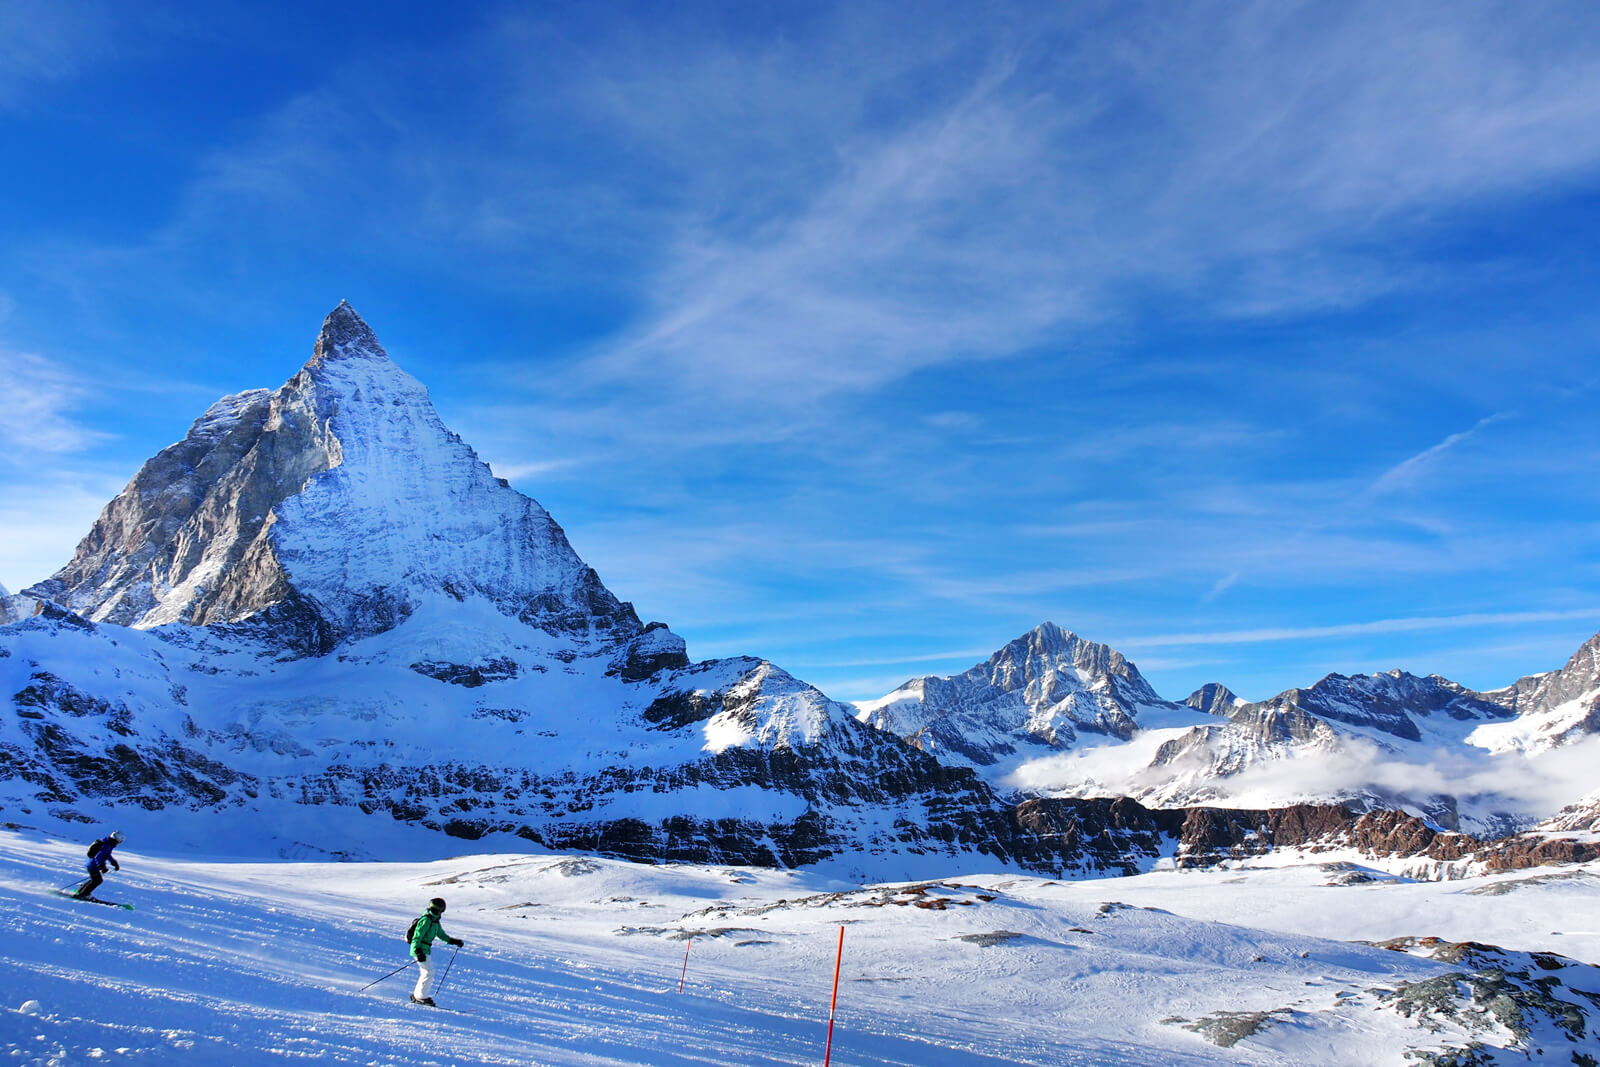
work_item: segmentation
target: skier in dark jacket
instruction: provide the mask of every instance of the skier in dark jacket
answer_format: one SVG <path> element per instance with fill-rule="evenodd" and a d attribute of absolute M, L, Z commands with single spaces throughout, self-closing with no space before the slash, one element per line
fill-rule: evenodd
<path fill-rule="evenodd" d="M 456 947 L 464 946 L 464 941 L 450 936 L 443 930 L 440 919 L 446 908 L 446 902 L 441 898 L 433 898 L 424 914 L 416 921 L 410 945 L 413 957 L 418 961 L 420 973 L 418 981 L 410 999 L 412 1003 L 433 1007 L 435 1003 L 428 994 L 433 976 L 433 964 L 431 958 L 431 946 L 436 937 Z"/>
<path fill-rule="evenodd" d="M 113 853 L 114 848 L 124 840 L 120 831 L 113 831 L 110 835 L 94 842 L 89 851 L 86 866 L 89 878 L 77 891 L 75 896 L 80 899 L 86 899 L 92 897 L 94 890 L 103 883 L 103 876 L 108 864 L 120 872 L 120 865 Z"/>

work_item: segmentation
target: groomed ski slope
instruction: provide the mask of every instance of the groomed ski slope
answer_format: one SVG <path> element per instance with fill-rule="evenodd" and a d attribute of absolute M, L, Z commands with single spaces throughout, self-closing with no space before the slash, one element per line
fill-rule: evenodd
<path fill-rule="evenodd" d="M 100 895 L 136 905 L 132 912 L 72 902 L 50 894 L 81 871 L 82 844 L 0 831 L 0 1063 L 747 1065 L 821 1064 L 838 931 L 846 928 L 833 1063 L 859 1065 L 1406 1063 L 1405 1048 L 1438 1048 L 1473 1037 L 1447 1020 L 1436 1032 L 1398 1011 L 1382 992 L 1451 972 L 1445 963 L 1346 940 L 1434 933 L 1600 961 L 1600 871 L 1571 868 L 1450 882 L 1337 885 L 1321 864 L 1209 872 L 1159 872 L 1131 879 L 1068 883 L 1012 876 L 962 876 L 941 884 L 859 888 L 811 873 L 635 865 L 563 854 L 471 856 L 420 864 L 206 863 L 141 854 L 130 841 Z M 445 928 L 465 941 L 433 1010 L 406 1005 L 410 969 L 362 993 L 359 987 L 406 961 L 402 930 L 432 895 L 448 898 Z M 1221 1012 L 1280 1012 L 1233 1047 L 1221 1048 L 1180 1024 Z M 1567 1062 L 1571 1041 L 1543 1030 L 1532 1036 L 1554 1055 L 1535 1062 Z M 1554 972 L 1590 983 L 1589 967 Z M 689 943 L 686 989 L 676 990 Z"/>

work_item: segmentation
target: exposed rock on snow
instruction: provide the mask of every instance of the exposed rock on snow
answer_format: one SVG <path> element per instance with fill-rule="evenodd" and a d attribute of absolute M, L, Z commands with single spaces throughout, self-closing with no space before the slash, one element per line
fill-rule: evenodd
<path fill-rule="evenodd" d="M 1495 1050 L 1504 1048 L 1507 1033 L 1514 1047 L 1569 1052 L 1571 1064 L 1596 1063 L 1596 1055 L 1583 1049 L 1600 1050 L 1600 968 L 1551 953 L 1518 952 L 1473 942 L 1449 943 L 1433 937 L 1408 937 L 1381 943 L 1381 947 L 1450 964 L 1459 969 L 1418 982 L 1409 982 L 1382 998 L 1397 1013 L 1436 1031 L 1449 1027 L 1465 1030 L 1465 1042 L 1417 1058 L 1422 1062 L 1440 1066 L 1491 1061 Z"/>
<path fill-rule="evenodd" d="M 1556 833 L 1565 832 L 1589 832 L 1600 833 L 1600 791 L 1587 796 L 1572 804 L 1567 806 L 1555 815 L 1535 827 L 1535 831 Z"/>
<path fill-rule="evenodd" d="M 1190 695 L 1184 703 L 1188 706 L 1211 715 L 1225 715 L 1237 705 L 1247 703 L 1235 695 L 1225 685 L 1213 682 L 1205 685 Z"/>

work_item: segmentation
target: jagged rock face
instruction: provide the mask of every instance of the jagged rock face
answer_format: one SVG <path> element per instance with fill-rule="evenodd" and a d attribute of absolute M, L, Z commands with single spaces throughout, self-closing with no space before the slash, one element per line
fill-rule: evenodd
<path fill-rule="evenodd" d="M 1239 809 L 1198 806 L 1152 810 L 1131 799 L 1039 798 L 1023 802 L 1018 809 L 1019 821 L 1042 837 L 1062 841 L 1064 852 L 1078 851 L 1084 868 L 1131 873 L 1158 857 L 1170 857 L 1177 867 L 1205 868 L 1267 855 L 1281 848 L 1310 852 L 1355 852 L 1368 859 L 1417 860 L 1419 871 L 1438 864 L 1472 864 L 1486 871 L 1514 870 L 1546 865 L 1585 862 L 1600 858 L 1600 843 L 1535 833 L 1515 834 L 1489 839 L 1441 829 L 1421 818 L 1394 810 L 1359 812 L 1343 805 L 1302 804 L 1270 809 Z"/>
<path fill-rule="evenodd" d="M 276 395 L 257 389 L 221 399 L 194 423 L 185 439 L 148 461 L 125 490 L 108 504 L 69 564 L 51 578 L 27 590 L 30 595 L 55 600 L 87 618 L 130 626 L 150 626 L 179 621 L 196 624 L 241 619 L 285 598 L 287 585 L 265 534 L 275 507 L 330 463 L 327 423 L 309 416 L 303 389 L 287 387 Z"/>
<path fill-rule="evenodd" d="M 467 445 L 441 423 L 422 385 L 391 361 L 371 331 L 346 303 L 328 315 L 308 363 L 278 391 L 253 390 L 221 400 L 196 422 L 185 439 L 152 459 L 105 510 L 66 568 L 27 593 L 58 601 L 88 619 L 135 627 L 258 622 L 301 651 L 325 652 L 344 640 L 388 629 L 409 615 L 424 596 L 479 597 L 534 626 L 570 635 L 594 649 L 619 648 L 617 668 L 632 674 L 687 662 L 680 642 L 669 632 L 653 632 L 641 650 L 625 647 L 644 631 L 631 606 L 618 601 L 572 550 L 562 530 L 541 506 L 498 480 Z"/>
<path fill-rule="evenodd" d="M 988 661 L 950 679 L 930 676 L 909 682 L 880 700 L 860 704 L 860 719 L 948 762 L 987 768 L 1009 764 L 1021 753 L 1070 748 L 1083 733 L 1127 740 L 1138 729 L 1140 712 L 1175 708 L 1157 696 L 1133 664 L 1116 651 L 1046 623 L 1002 648 Z"/>
<path fill-rule="evenodd" d="M 1299 709 L 1325 721 L 1379 732 L 1406 741 L 1422 741 L 1423 729 L 1419 722 L 1442 717 L 1461 722 L 1495 721 L 1507 718 L 1511 714 L 1506 707 L 1439 676 L 1417 677 L 1398 670 L 1380 674 L 1349 677 L 1331 673 L 1309 689 L 1291 689 L 1263 704 L 1274 709 Z M 1255 710 L 1263 706 L 1250 704 L 1235 709 L 1229 716 L 1237 721 L 1255 718 Z"/>
<path fill-rule="evenodd" d="M 1160 745 L 1150 766 L 1182 773 L 1152 788 L 1143 798 L 1183 803 L 1220 797 L 1223 781 L 1269 762 L 1312 752 L 1335 753 L 1351 738 L 1369 739 L 1388 749 L 1402 742 L 1422 742 L 1438 723 L 1467 724 L 1505 719 L 1509 712 L 1501 705 L 1438 676 L 1419 678 L 1398 670 L 1382 674 L 1357 676 L 1330 675 L 1308 689 L 1291 689 L 1265 702 L 1236 703 L 1202 689 L 1190 698 L 1191 706 L 1214 707 L 1225 723 L 1197 727 Z M 1370 797 L 1368 804 L 1398 803 L 1393 797 Z M 1352 793 L 1360 790 L 1363 783 L 1352 783 Z"/>
<path fill-rule="evenodd" d="M 1184 702 L 1188 706 L 1207 714 L 1224 716 L 1238 704 L 1243 702 L 1223 684 L 1213 682 L 1205 685 L 1190 695 Z"/>
<path fill-rule="evenodd" d="M 1180 788 L 1189 793 L 1202 782 L 1233 777 L 1266 760 L 1287 757 L 1295 748 L 1314 748 L 1330 751 L 1339 745 L 1339 737 L 1331 727 L 1312 715 L 1294 706 L 1249 705 L 1230 709 L 1231 714 L 1224 724 L 1199 726 L 1159 745 L 1150 766 L 1188 769 L 1190 778 Z"/>
<path fill-rule="evenodd" d="M 1524 677 L 1508 688 L 1484 694 L 1517 715 L 1517 722 L 1484 728 L 1474 733 L 1472 741 L 1495 751 L 1514 750 L 1535 753 L 1568 744 L 1580 738 L 1600 733 L 1600 633 L 1582 645 L 1561 670 Z"/>

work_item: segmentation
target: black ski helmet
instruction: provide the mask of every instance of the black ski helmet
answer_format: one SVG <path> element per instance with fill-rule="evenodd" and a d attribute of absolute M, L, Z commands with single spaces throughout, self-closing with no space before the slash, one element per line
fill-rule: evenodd
<path fill-rule="evenodd" d="M 446 909 L 446 903 L 443 898 L 435 897 L 430 900 L 429 905 L 430 909 L 442 914 Z"/>

